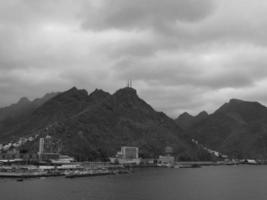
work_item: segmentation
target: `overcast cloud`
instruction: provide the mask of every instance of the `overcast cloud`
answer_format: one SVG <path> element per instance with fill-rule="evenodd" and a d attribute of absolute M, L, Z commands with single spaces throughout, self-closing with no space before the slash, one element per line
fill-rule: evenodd
<path fill-rule="evenodd" d="M 262 0 L 235 0 L 231 1 L 211 0 L 134 0 L 38 0 L 0 0 L 0 106 L 5 106 L 15 102 L 22 96 L 26 96 L 32 99 L 39 97 L 48 92 L 65 90 L 75 85 L 79 88 L 85 88 L 90 92 L 97 88 L 101 88 L 112 93 L 126 85 L 127 79 L 131 79 L 140 96 L 158 110 L 166 112 L 170 117 L 175 117 L 185 111 L 196 114 L 204 109 L 211 113 L 219 106 L 231 98 L 238 98 L 246 100 L 257 101 L 267 105 L 267 95 L 266 91 L 267 81 L 267 20 L 266 16 L 267 2 Z"/>

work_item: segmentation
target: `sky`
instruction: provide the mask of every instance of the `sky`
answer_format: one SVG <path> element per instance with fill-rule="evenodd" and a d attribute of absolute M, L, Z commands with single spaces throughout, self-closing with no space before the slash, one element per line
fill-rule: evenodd
<path fill-rule="evenodd" d="M 125 87 L 128 79 L 133 80 L 133 86 L 137 91 L 139 96 L 145 100 L 157 110 L 162 111 L 174 118 L 186 111 L 194 115 L 203 110 L 211 113 L 231 98 L 236 98 L 251 101 L 258 101 L 267 106 L 267 19 L 266 15 L 267 1 L 261 0 L 234 0 L 230 1 L 212 0 L 105 0 L 0 0 L 0 107 L 6 106 L 17 101 L 21 97 L 25 96 L 31 99 L 43 96 L 47 92 L 64 91 L 74 86 L 92 92 L 96 87 L 112 93 L 120 88 Z"/>

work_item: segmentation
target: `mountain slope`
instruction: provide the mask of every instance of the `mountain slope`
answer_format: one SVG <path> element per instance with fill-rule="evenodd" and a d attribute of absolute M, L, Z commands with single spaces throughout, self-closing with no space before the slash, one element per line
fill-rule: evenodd
<path fill-rule="evenodd" d="M 24 97 L 19 100 L 18 102 L 7 107 L 1 108 L 0 109 L 0 136 L 1 142 L 5 142 L 7 140 L 11 140 L 9 139 L 13 137 L 12 133 L 17 127 L 21 125 L 26 121 L 32 116 L 33 112 L 45 103 L 57 95 L 59 93 L 49 93 L 40 98 L 36 99 L 32 101 L 31 101 Z"/>
<path fill-rule="evenodd" d="M 6 107 L 2 108 L 0 108 L 0 122 L 7 119 L 14 119 L 20 117 L 22 117 L 28 115 L 35 110 L 35 109 L 43 104 L 50 99 L 57 95 L 59 93 L 49 93 L 40 98 L 36 99 L 32 101 L 25 97 L 23 97 L 16 103 Z"/>
<path fill-rule="evenodd" d="M 8 123 L 4 123 L 0 128 L 0 134 L 1 132 L 0 139 L 3 141 L 7 141 L 13 138 L 21 136 L 37 134 L 44 129 L 48 127 L 72 117 L 72 116 L 77 114 L 82 111 L 88 106 L 96 100 L 94 96 L 101 95 L 109 95 L 108 93 L 102 92 L 97 91 L 89 96 L 88 95 L 87 91 L 83 90 L 79 90 L 74 87 L 67 91 L 61 93 L 51 98 L 40 106 L 37 107 L 30 112 L 27 116 L 15 121 L 11 121 Z"/>
<path fill-rule="evenodd" d="M 197 157 L 196 151 L 190 142 L 185 141 L 182 137 L 182 130 L 176 125 L 174 121 L 167 117 L 165 114 L 154 111 L 152 107 L 138 97 L 135 90 L 131 88 L 125 88 L 118 91 L 101 103 L 84 112 L 60 126 L 56 129 L 57 136 L 63 138 L 66 153 L 71 154 L 75 152 L 74 156 L 84 159 L 88 159 L 105 158 L 114 155 L 122 145 L 131 145 L 140 147 L 141 155 L 145 157 L 154 157 L 162 153 L 163 153 L 165 146 L 172 146 L 179 157 L 180 156 Z"/>
<path fill-rule="evenodd" d="M 267 158 L 267 153 L 265 149 L 267 145 L 267 108 L 259 103 L 257 102 L 250 102 L 234 99 L 233 99 L 222 106 L 212 114 L 207 117 L 207 118 L 196 124 L 188 130 L 190 136 L 209 147 L 234 157 L 241 158 Z"/>

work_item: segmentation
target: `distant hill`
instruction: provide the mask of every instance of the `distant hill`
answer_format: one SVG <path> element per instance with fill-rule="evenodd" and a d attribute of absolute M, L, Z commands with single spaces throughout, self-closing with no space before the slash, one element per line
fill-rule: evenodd
<path fill-rule="evenodd" d="M 163 153 L 166 146 L 172 146 L 176 156 L 182 160 L 187 160 L 192 159 L 196 160 L 201 159 L 209 159 L 208 155 L 198 148 L 192 143 L 190 138 L 185 136 L 183 130 L 171 119 L 161 112 L 157 112 L 147 103 L 138 97 L 136 90 L 129 88 L 124 88 L 119 90 L 112 95 L 101 90 L 96 90 L 92 93 L 88 95 L 87 91 L 78 89 L 74 87 L 67 91 L 60 93 L 35 109 L 28 117 L 15 124 L 10 124 L 0 129 L 0 139 L 5 140 L 16 137 L 38 134 L 48 134 L 53 136 L 62 141 L 63 147 L 63 152 L 74 156 L 80 160 L 103 160 L 115 154 L 122 145 L 132 145 L 140 147 L 140 152 L 143 157 L 155 157 Z"/>
<path fill-rule="evenodd" d="M 267 145 L 267 108 L 259 103 L 257 102 L 251 102 L 235 99 L 231 99 L 230 101 L 222 106 L 212 114 L 187 129 L 188 134 L 193 138 L 198 140 L 200 143 L 204 144 L 210 148 L 214 149 L 234 157 L 241 158 L 267 158 L 267 153 L 266 149 Z"/>
<path fill-rule="evenodd" d="M 0 108 L 0 136 L 2 140 L 1 142 L 2 142 L 6 141 L 4 139 L 6 135 L 8 139 L 9 138 L 12 137 L 9 133 L 9 131 L 12 131 L 16 126 L 20 124 L 31 116 L 36 109 L 41 106 L 47 101 L 59 94 L 57 93 L 48 93 L 42 97 L 31 101 L 27 98 L 25 97 L 21 98 L 18 102 L 9 106 L 2 108 Z"/>
<path fill-rule="evenodd" d="M 2 108 L 0 108 L 0 121 L 2 121 L 9 118 L 14 118 L 21 117 L 27 115 L 32 112 L 38 107 L 45 103 L 48 100 L 52 98 L 58 94 L 59 93 L 49 93 L 40 98 L 36 99 L 32 101 L 25 97 L 23 97 L 16 103 L 6 107 Z"/>

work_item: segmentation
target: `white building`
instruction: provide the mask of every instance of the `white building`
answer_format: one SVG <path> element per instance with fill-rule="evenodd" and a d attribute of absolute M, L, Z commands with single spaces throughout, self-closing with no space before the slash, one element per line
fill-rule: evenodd
<path fill-rule="evenodd" d="M 117 163 L 121 164 L 134 164 L 139 165 L 141 161 L 141 159 L 139 159 L 139 149 L 140 148 L 136 147 L 123 146 L 122 148 L 121 146 L 121 151 L 117 153 L 115 158 L 110 158 L 110 161 L 113 163 L 119 162 Z"/>
<path fill-rule="evenodd" d="M 76 160 L 74 158 L 67 155 L 59 155 L 59 158 L 57 159 L 51 159 L 51 162 L 54 164 L 68 164 L 73 162 Z"/>
<path fill-rule="evenodd" d="M 44 150 L 44 138 L 40 138 L 39 143 L 39 155 L 43 154 Z"/>
<path fill-rule="evenodd" d="M 175 159 L 174 157 L 170 155 L 165 155 L 167 156 L 159 156 L 158 161 L 158 165 L 160 166 L 164 166 L 169 167 L 174 165 L 175 163 Z"/>

